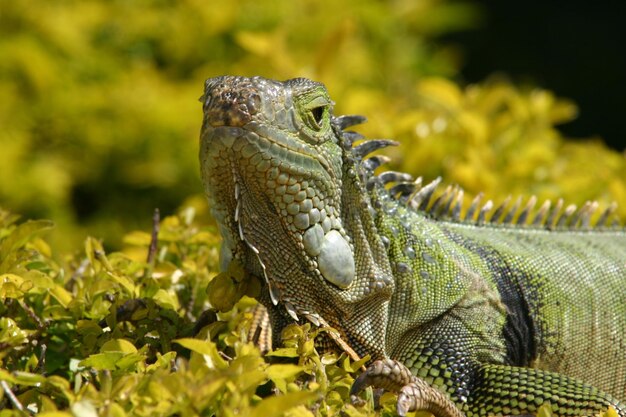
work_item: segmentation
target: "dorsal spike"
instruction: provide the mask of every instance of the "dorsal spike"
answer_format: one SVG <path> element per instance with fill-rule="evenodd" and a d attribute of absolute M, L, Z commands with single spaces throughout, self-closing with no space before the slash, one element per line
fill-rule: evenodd
<path fill-rule="evenodd" d="M 600 217 L 596 223 L 596 227 L 604 227 L 608 224 L 608 220 L 615 211 L 616 211 L 618 206 L 616 202 L 612 202 L 604 211 L 600 216 Z"/>
<path fill-rule="evenodd" d="M 447 202 L 451 195 L 453 190 L 453 185 L 448 185 L 442 194 L 436 198 L 430 209 L 428 211 L 431 215 L 436 216 L 445 211 L 440 208 Z"/>
<path fill-rule="evenodd" d="M 417 210 L 424 210 L 428 205 L 430 199 L 437 186 L 438 186 L 442 179 L 441 177 L 437 177 L 436 179 L 427 184 L 409 198 L 409 203 L 411 207 Z"/>
<path fill-rule="evenodd" d="M 582 207 L 581 207 L 573 213 L 572 214 L 569 220 L 569 226 L 570 228 L 574 228 L 578 227 L 583 218 L 585 214 L 589 209 L 591 203 L 590 201 L 586 201 L 583 205 Z"/>
<path fill-rule="evenodd" d="M 591 228 L 591 218 L 600 205 L 597 201 L 592 201 L 585 204 L 586 208 L 583 213 L 580 214 L 580 228 L 587 229 Z"/>
<path fill-rule="evenodd" d="M 408 173 L 393 171 L 385 171 L 378 175 L 378 177 L 383 184 L 387 184 L 391 182 L 408 182 L 413 181 L 413 177 Z"/>
<path fill-rule="evenodd" d="M 410 205 L 411 200 L 414 198 L 415 194 L 416 194 L 422 189 L 422 185 L 423 177 L 419 176 L 412 184 L 413 189 L 410 194 L 406 196 L 401 196 L 405 198 L 401 200 L 404 201 L 406 205 Z M 393 191 L 393 186 L 392 189 Z"/>
<path fill-rule="evenodd" d="M 414 183 L 415 189 L 414 193 L 418 192 L 422 187 L 423 185 L 423 177 L 421 176 L 416 179 L 415 179 Z"/>
<path fill-rule="evenodd" d="M 534 226 L 538 227 L 544 224 L 544 222 L 550 210 L 551 205 L 551 201 L 550 200 L 546 200 L 539 209 L 534 218 L 531 224 Z"/>
<path fill-rule="evenodd" d="M 369 140 L 360 144 L 356 146 L 352 149 L 353 155 L 358 158 L 362 158 L 371 153 L 377 150 L 390 146 L 397 146 L 399 143 L 395 141 L 384 139 L 376 139 L 374 140 Z"/>
<path fill-rule="evenodd" d="M 452 188 L 452 189 L 451 193 L 444 206 L 442 212 L 444 216 L 450 217 L 450 213 L 452 205 L 456 200 L 458 194 L 461 189 L 458 185 L 459 184 L 455 184 Z"/>
<path fill-rule="evenodd" d="M 366 170 L 371 173 L 372 172 L 379 167 L 389 162 L 392 159 L 383 155 L 375 155 L 362 161 L 361 166 Z"/>
<path fill-rule="evenodd" d="M 495 223 L 497 223 L 502 216 L 512 197 L 510 195 L 506 197 L 506 198 L 496 209 L 490 219 L 490 222 Z"/>
<path fill-rule="evenodd" d="M 569 224 L 573 214 L 576 212 L 577 207 L 575 204 L 571 204 L 566 207 L 566 208 L 563 213 L 560 217 L 557 222 L 557 228 L 563 228 L 567 226 Z"/>
<path fill-rule="evenodd" d="M 349 127 L 365 123 L 368 119 L 366 117 L 359 115 L 343 115 L 334 118 L 333 121 L 340 130 L 343 130 Z"/>
<path fill-rule="evenodd" d="M 344 146 L 346 149 L 350 149 L 353 145 L 356 142 L 365 139 L 365 137 L 361 134 L 357 132 L 351 131 L 343 131 L 342 134 L 343 142 Z"/>
<path fill-rule="evenodd" d="M 470 206 L 465 215 L 464 220 L 468 221 L 472 221 L 476 211 L 477 210 L 484 195 L 481 191 L 480 193 L 476 195 L 474 199 L 472 201 Z"/>
<path fill-rule="evenodd" d="M 526 205 L 523 209 L 518 218 L 516 222 L 517 225 L 525 225 L 527 220 L 530 213 L 534 208 L 536 204 L 537 200 L 536 196 L 532 195 L 529 199 Z"/>
<path fill-rule="evenodd" d="M 476 223 L 479 224 L 483 224 L 485 221 L 487 213 L 492 210 L 493 206 L 493 202 L 489 199 L 483 206 L 480 210 Z"/>
<path fill-rule="evenodd" d="M 400 182 L 389 189 L 389 193 L 393 196 L 399 199 L 404 199 L 408 197 L 415 192 L 416 186 L 414 182 Z"/>
<path fill-rule="evenodd" d="M 461 210 L 463 201 L 464 193 L 463 189 L 459 188 L 454 199 L 454 203 L 452 206 L 451 211 L 451 215 L 452 219 L 456 221 L 460 221 L 461 219 Z"/>
<path fill-rule="evenodd" d="M 545 224 L 548 229 L 554 229 L 556 225 L 556 220 L 558 215 L 562 208 L 563 204 L 563 199 L 559 199 L 554 207 L 548 216 L 548 217 Z"/>
<path fill-rule="evenodd" d="M 502 223 L 505 224 L 512 224 L 512 221 L 520 206 L 521 206 L 522 198 L 523 197 L 519 196 L 518 197 L 513 205 L 507 212 L 505 215 Z"/>

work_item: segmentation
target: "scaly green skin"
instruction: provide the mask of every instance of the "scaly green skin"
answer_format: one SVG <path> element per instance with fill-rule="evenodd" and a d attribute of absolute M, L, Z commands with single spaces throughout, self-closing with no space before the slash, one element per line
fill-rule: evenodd
<path fill-rule="evenodd" d="M 581 229 L 556 231 L 541 227 L 484 224 L 440 219 L 410 207 L 410 199 L 391 194 L 382 183 L 400 175 L 373 177 L 371 160 L 364 159 L 365 148 L 351 147 L 352 135 L 341 130 L 359 120 L 333 117 L 330 97 L 322 84 L 303 79 L 280 82 L 261 78 L 223 77 L 207 80 L 203 100 L 205 117 L 201 137 L 200 159 L 207 196 L 223 237 L 222 268 L 234 259 L 249 273 L 266 281 L 261 301 L 269 310 L 275 337 L 285 325 L 304 318 L 318 325 L 329 325 L 340 331 L 342 339 L 360 355 L 370 354 L 373 359 L 393 359 L 404 363 L 419 380 L 443 391 L 468 416 L 529 414 L 548 401 L 556 415 L 592 415 L 612 404 L 621 416 L 626 416 L 626 407 L 614 398 L 626 398 L 626 232 L 618 230 L 604 231 Z M 371 369 L 372 381 L 382 371 Z"/>

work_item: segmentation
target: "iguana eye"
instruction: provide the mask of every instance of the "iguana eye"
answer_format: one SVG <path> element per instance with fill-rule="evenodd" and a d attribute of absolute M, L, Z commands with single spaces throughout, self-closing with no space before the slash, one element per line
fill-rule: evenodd
<path fill-rule="evenodd" d="M 311 114 L 313 120 L 316 126 L 317 130 L 318 130 L 322 127 L 323 121 L 324 118 L 328 108 L 327 104 L 323 106 L 321 106 L 313 108 L 309 110 Z"/>
<path fill-rule="evenodd" d="M 298 127 L 301 131 L 303 137 L 314 143 L 324 139 L 330 130 L 330 122 L 333 104 L 324 86 L 320 84 L 301 79 L 295 79 L 287 81 L 294 86 L 293 91 L 294 113 L 300 123 Z"/>

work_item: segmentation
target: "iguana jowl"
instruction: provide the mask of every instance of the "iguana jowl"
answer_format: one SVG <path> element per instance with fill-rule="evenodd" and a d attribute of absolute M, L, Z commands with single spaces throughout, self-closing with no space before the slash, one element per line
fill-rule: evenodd
<path fill-rule="evenodd" d="M 477 200 L 461 217 L 460 190 L 452 188 L 431 202 L 436 182 L 420 187 L 408 175 L 396 172 L 372 173 L 386 158 L 368 154 L 393 142 L 382 140 L 359 141 L 363 137 L 345 129 L 365 121 L 361 116 L 333 116 L 331 100 L 323 84 L 300 78 L 282 82 L 256 77 L 251 78 L 224 76 L 207 80 L 203 97 L 204 116 L 200 154 L 202 177 L 211 208 L 223 238 L 221 257 L 223 268 L 235 258 L 249 273 L 263 278 L 265 284 L 261 302 L 268 308 L 275 336 L 287 324 L 304 318 L 317 325 L 329 325 L 341 332 L 341 339 L 361 355 L 369 354 L 377 361 L 357 380 L 355 392 L 366 384 L 400 390 L 399 409 L 417 408 L 433 410 L 440 415 L 521 415 L 534 413 L 541 404 L 549 402 L 555 415 L 592 415 L 611 405 L 626 417 L 626 406 L 616 399 L 626 399 L 626 231 L 589 224 L 593 203 L 576 210 L 545 204 L 535 211 L 533 198 L 523 207 L 493 209 L 490 202 L 480 206 Z"/>

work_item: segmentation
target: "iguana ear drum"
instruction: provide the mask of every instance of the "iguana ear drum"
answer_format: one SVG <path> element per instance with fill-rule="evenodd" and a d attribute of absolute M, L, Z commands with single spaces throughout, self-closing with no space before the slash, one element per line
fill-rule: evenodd
<path fill-rule="evenodd" d="M 350 246 L 343 236 L 336 230 L 332 230 L 325 234 L 320 247 L 320 252 L 318 256 L 318 267 L 325 279 L 342 289 L 348 288 L 354 279 L 355 275 L 355 266 L 354 257 Z"/>

